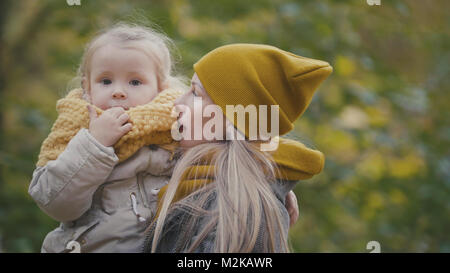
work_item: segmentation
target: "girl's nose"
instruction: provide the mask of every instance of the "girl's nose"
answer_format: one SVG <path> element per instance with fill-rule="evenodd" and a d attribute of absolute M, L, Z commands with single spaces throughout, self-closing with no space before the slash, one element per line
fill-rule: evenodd
<path fill-rule="evenodd" d="M 117 90 L 115 91 L 114 91 L 112 95 L 114 97 L 112 98 L 119 99 L 123 99 L 127 98 L 127 96 L 125 92 L 121 90 Z"/>

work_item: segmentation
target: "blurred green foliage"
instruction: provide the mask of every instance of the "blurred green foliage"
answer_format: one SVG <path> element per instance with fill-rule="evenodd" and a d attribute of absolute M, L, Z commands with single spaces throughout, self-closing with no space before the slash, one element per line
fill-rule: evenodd
<path fill-rule="evenodd" d="M 450 0 L 381 0 L 381 6 L 369 6 L 365 0 L 342 1 L 320 0 L 264 0 L 252 1 L 230 0 L 81 1 L 81 6 L 69 6 L 64 0 L 7 0 L 0 3 L 0 240 L 0 252 L 39 252 L 43 237 L 58 224 L 44 214 L 28 195 L 27 191 L 41 143 L 47 135 L 56 116 L 55 103 L 67 90 L 67 83 L 74 77 L 84 46 L 97 31 L 120 20 L 133 21 L 147 19 L 156 24 L 176 42 L 179 72 L 190 77 L 193 73 L 192 64 L 208 51 L 225 44 L 239 42 L 270 44 L 303 56 L 329 61 L 334 68 L 334 73 L 320 88 L 307 111 L 298 121 L 292 136 L 323 152 L 327 157 L 324 171 L 312 179 L 299 183 L 295 190 L 300 204 L 300 219 L 290 231 L 290 239 L 294 252 L 368 252 L 365 245 L 373 239 L 381 243 L 381 252 L 450 252 L 450 112 L 449 68 L 450 58 Z"/>

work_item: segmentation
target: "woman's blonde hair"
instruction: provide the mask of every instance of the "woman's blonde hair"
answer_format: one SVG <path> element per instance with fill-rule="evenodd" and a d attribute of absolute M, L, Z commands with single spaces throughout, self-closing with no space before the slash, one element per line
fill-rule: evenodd
<path fill-rule="evenodd" d="M 259 150 L 259 146 L 246 140 L 230 140 L 232 141 L 211 142 L 198 145 L 188 149 L 180 159 L 175 168 L 164 197 L 159 217 L 149 228 L 150 236 L 153 235 L 151 251 L 155 252 L 162 237 L 164 226 L 171 212 L 178 210 L 188 214 L 186 223 L 178 223 L 188 226 L 186 234 L 177 234 L 181 242 L 176 244 L 183 247 L 175 251 L 182 251 L 193 252 L 199 247 L 205 237 L 215 230 L 214 251 L 223 253 L 236 252 L 250 252 L 254 251 L 263 252 L 289 252 L 287 237 L 288 217 L 282 213 L 284 206 L 277 198 L 271 187 L 271 183 L 277 183 L 276 176 L 277 169 L 270 155 Z M 214 182 L 201 187 L 180 201 L 173 203 L 173 198 L 187 168 L 194 165 L 203 165 L 205 156 L 213 155 L 209 162 L 210 166 L 214 166 Z M 201 222 L 200 233 L 194 233 L 202 216 L 206 216 L 207 222 Z M 212 209 L 208 207 L 212 199 L 216 199 L 216 204 Z M 196 240 L 192 240 L 195 235 Z"/>
<path fill-rule="evenodd" d="M 187 89 L 187 79 L 179 75 L 175 75 L 175 61 L 170 51 L 177 50 L 172 40 L 163 33 L 158 31 L 154 28 L 130 23 L 120 22 L 99 32 L 86 46 L 83 54 L 82 59 L 77 71 L 77 76 L 74 80 L 78 86 L 76 87 L 82 87 L 85 93 L 89 88 L 90 67 L 92 58 L 97 49 L 108 44 L 113 44 L 136 49 L 142 51 L 154 61 L 157 73 L 158 83 L 158 91 L 161 91 L 162 83 L 168 88 Z M 73 85 L 68 88 L 73 88 Z"/>

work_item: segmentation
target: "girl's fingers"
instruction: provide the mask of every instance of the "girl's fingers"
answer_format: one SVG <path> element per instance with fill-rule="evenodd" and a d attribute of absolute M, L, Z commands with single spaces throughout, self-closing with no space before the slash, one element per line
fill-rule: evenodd
<path fill-rule="evenodd" d="M 126 112 L 125 111 L 122 107 L 112 107 L 105 111 L 108 111 L 113 117 L 117 118 L 122 115 L 122 114 Z"/>
<path fill-rule="evenodd" d="M 122 125 L 128 121 L 129 119 L 129 115 L 125 113 L 124 113 L 122 114 L 118 117 L 119 124 L 120 123 Z"/>
<path fill-rule="evenodd" d="M 121 128 L 122 132 L 125 133 L 129 132 L 132 128 L 132 124 L 131 123 L 128 123 L 124 124 Z"/>

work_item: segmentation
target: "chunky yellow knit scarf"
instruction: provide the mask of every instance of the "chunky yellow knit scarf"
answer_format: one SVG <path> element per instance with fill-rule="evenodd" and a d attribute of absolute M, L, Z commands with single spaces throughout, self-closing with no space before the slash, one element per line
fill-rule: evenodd
<path fill-rule="evenodd" d="M 119 140 L 114 146 L 115 152 L 121 162 L 133 155 L 138 149 L 146 145 L 155 144 L 160 144 L 163 148 L 173 151 L 178 144 L 172 140 L 170 129 L 176 118 L 171 116 L 174 101 L 185 92 L 181 90 L 167 89 L 162 91 L 150 102 L 144 105 L 133 107 L 126 111 L 130 118 L 130 122 L 133 124 L 132 129 Z M 88 102 L 82 98 L 83 94 L 82 89 L 75 89 L 69 92 L 67 96 L 59 100 L 56 105 L 58 116 L 53 126 L 49 135 L 42 144 L 38 160 L 36 166 L 42 166 L 46 165 L 48 161 L 56 159 L 64 150 L 69 142 L 77 133 L 81 128 L 88 128 L 89 124 L 89 114 L 87 108 Z M 99 108 L 94 106 L 99 116 L 103 111 Z"/>
<path fill-rule="evenodd" d="M 323 170 L 325 162 L 325 157 L 323 153 L 317 150 L 311 149 L 307 147 L 302 143 L 297 141 L 280 137 L 278 148 L 274 151 L 268 152 L 275 163 L 278 170 L 275 174 L 277 179 L 294 181 L 301 180 L 306 180 L 319 173 Z M 172 203 L 178 201 L 209 183 L 214 182 L 215 172 L 215 166 L 209 163 L 213 154 L 210 154 L 205 160 L 205 164 L 195 165 L 190 167 L 185 170 L 177 189 Z M 158 205 L 157 212 L 154 219 L 158 217 L 162 205 L 162 201 L 168 186 L 167 184 L 158 192 Z"/>

